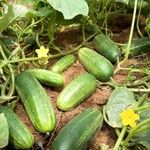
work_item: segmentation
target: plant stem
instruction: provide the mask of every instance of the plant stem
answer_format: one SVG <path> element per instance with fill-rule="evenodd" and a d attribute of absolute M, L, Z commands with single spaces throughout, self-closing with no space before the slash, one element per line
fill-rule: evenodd
<path fill-rule="evenodd" d="M 141 69 L 137 69 L 129 68 L 124 68 L 120 67 L 120 64 L 118 64 L 119 66 L 118 67 L 114 72 L 115 75 L 119 70 L 127 71 L 136 72 L 142 73 L 148 75 L 149 75 L 149 73 Z M 122 62 L 123 62 L 123 61 L 122 60 Z"/>
<path fill-rule="evenodd" d="M 126 52 L 125 56 L 125 60 L 127 60 L 130 52 L 130 47 L 132 39 L 133 33 L 135 22 L 136 15 L 137 5 L 137 0 L 135 0 L 134 4 L 134 8 L 132 21 L 131 28 L 130 32 L 129 39 Z"/>
<path fill-rule="evenodd" d="M 143 94 L 143 96 L 139 98 L 139 99 L 134 106 L 135 111 L 143 102 L 144 102 L 148 95 L 148 93 L 144 93 L 146 94 Z"/>
<path fill-rule="evenodd" d="M 140 6 L 137 19 L 137 23 L 136 24 L 137 30 L 141 37 L 143 37 L 142 33 L 141 32 L 139 27 L 139 23 L 141 11 L 143 0 L 140 1 Z"/>
<path fill-rule="evenodd" d="M 135 109 L 136 111 L 140 111 L 150 109 L 150 105 L 145 105 L 147 106 L 142 106 Z"/>
<path fill-rule="evenodd" d="M 132 88 L 128 88 L 130 91 L 135 92 L 140 92 L 138 93 L 142 92 L 146 93 L 150 93 L 150 89 L 144 89 Z"/>
<path fill-rule="evenodd" d="M 14 80 L 14 75 L 13 70 L 10 64 L 8 64 L 8 67 L 10 72 L 10 76 L 11 78 L 10 79 L 11 81 L 9 90 L 8 95 L 8 97 L 12 97 L 12 96 L 14 92 L 15 87 L 14 84 L 15 80 L 14 82 L 15 78 Z M 5 53 L 4 53 L 2 48 L 0 44 L 0 52 L 2 56 L 5 61 L 8 61 L 6 56 Z M 5 91 L 5 90 L 4 89 L 4 91 Z M 4 93 L 3 92 L 3 94 L 4 94 Z"/>
<path fill-rule="evenodd" d="M 47 57 L 44 58 L 46 59 L 50 59 L 57 58 L 58 57 L 67 55 L 74 52 L 78 51 L 78 49 L 82 47 L 85 43 L 92 39 L 95 35 L 94 33 L 93 35 L 92 35 L 89 37 L 82 43 L 76 47 L 72 50 L 65 53 L 58 54 L 54 55 L 50 55 Z M 43 58 L 34 57 L 32 57 L 30 58 L 17 59 L 5 61 L 7 62 L 1 66 L 4 67 L 6 65 L 13 63 L 23 62 L 28 61 L 33 61 L 42 59 Z"/>
<path fill-rule="evenodd" d="M 133 14 L 131 27 L 130 32 L 128 43 L 127 48 L 125 52 L 125 56 L 124 60 L 119 63 L 118 66 L 118 67 L 115 71 L 116 74 L 120 69 L 121 64 L 122 64 L 128 59 L 130 52 L 130 48 L 133 35 L 134 28 L 136 15 L 137 5 L 137 0 L 135 0 L 134 5 L 134 9 Z"/>
<path fill-rule="evenodd" d="M 123 127 L 121 132 L 114 147 L 113 150 L 118 150 L 121 143 L 126 132 L 127 128 L 126 126 L 124 127 Z"/>

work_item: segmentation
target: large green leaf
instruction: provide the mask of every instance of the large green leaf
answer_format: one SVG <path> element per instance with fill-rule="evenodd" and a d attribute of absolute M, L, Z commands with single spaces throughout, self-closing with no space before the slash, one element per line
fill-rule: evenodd
<path fill-rule="evenodd" d="M 121 119 L 120 117 L 120 113 L 128 107 L 135 103 L 136 102 L 134 98 L 134 94 L 125 87 L 117 87 L 112 93 L 105 107 L 105 111 L 104 111 L 107 117 L 107 122 L 110 126 L 115 127 L 122 127 Z"/>
<path fill-rule="evenodd" d="M 89 11 L 88 5 L 87 4 L 85 0 L 47 0 L 47 1 L 52 7 L 58 11 L 60 11 L 63 15 L 65 19 L 71 19 L 80 14 L 83 15 L 87 16 Z"/>
<path fill-rule="evenodd" d="M 14 20 L 18 19 L 18 17 L 24 17 L 28 11 L 27 7 L 23 6 L 24 5 L 13 4 L 11 5 L 9 5 L 7 9 L 7 11 L 0 19 L 0 32 L 1 32 L 9 26 Z"/>
<path fill-rule="evenodd" d="M 0 148 L 7 146 L 9 137 L 9 131 L 7 121 L 3 113 L 1 114 L 0 115 Z"/>

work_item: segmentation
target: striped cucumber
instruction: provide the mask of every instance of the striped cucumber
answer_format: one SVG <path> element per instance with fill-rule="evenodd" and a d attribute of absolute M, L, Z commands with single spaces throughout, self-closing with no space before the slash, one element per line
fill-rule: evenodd
<path fill-rule="evenodd" d="M 19 95 L 26 110 L 29 116 L 31 121 L 36 129 L 42 133 L 44 133 L 52 131 L 54 129 L 56 122 L 55 113 L 54 115 L 54 110 L 50 101 L 50 99 L 43 88 L 37 80 L 33 77 L 25 73 L 20 73 L 16 78 L 16 87 L 18 94 Z"/>
<path fill-rule="evenodd" d="M 92 74 L 100 81 L 106 81 L 110 80 L 110 78 L 113 74 L 113 67 L 109 60 L 108 60 L 104 57 L 101 55 L 100 55 L 96 52 L 88 48 L 84 47 L 82 48 L 78 51 L 78 55 L 79 59 L 82 64 L 86 69 L 86 70 Z"/>
<path fill-rule="evenodd" d="M 67 111 L 73 108 L 79 104 L 91 95 L 93 94 L 93 93 L 96 89 L 96 80 L 94 76 L 88 73 L 83 73 L 85 74 L 80 75 L 70 82 L 63 90 L 60 94 L 57 99 L 57 105 L 60 110 Z"/>
<path fill-rule="evenodd" d="M 96 49 L 98 53 L 102 55 L 106 58 L 113 63 L 116 62 L 117 62 L 117 61 L 120 57 L 120 52 L 119 48 L 116 43 L 112 41 L 109 37 L 103 34 L 98 34 L 100 35 L 95 36 L 93 42 Z"/>
<path fill-rule="evenodd" d="M 54 72 L 61 73 L 65 70 L 72 65 L 73 65 L 73 64 L 75 60 L 75 59 L 74 55 L 70 55 L 72 54 L 68 55 L 67 55 L 62 58 L 55 63 L 52 67 L 51 70 Z"/>
<path fill-rule="evenodd" d="M 63 86 L 64 84 L 64 77 L 61 75 L 52 71 L 51 71 L 44 69 L 29 69 L 27 70 L 23 73 L 27 73 L 35 78 L 42 83 L 48 85 L 56 87 Z"/>
<path fill-rule="evenodd" d="M 99 129 L 100 130 L 103 123 L 103 117 L 101 111 L 95 108 L 91 108 L 87 109 L 82 112 L 70 121 L 63 127 L 54 140 L 54 141 L 52 144 L 52 150 L 86 150 L 89 142 L 96 133 Z"/>
<path fill-rule="evenodd" d="M 0 106 L 0 113 L 4 113 L 5 116 L 7 120 L 9 128 L 9 139 L 11 144 L 17 149 L 27 149 L 31 148 L 34 143 L 33 135 L 31 133 L 25 125 L 15 113 L 10 109 L 6 107 L 2 106 Z"/>

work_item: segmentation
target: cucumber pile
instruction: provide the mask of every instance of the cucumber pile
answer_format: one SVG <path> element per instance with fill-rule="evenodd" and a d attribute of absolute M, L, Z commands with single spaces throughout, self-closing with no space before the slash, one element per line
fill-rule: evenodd
<path fill-rule="evenodd" d="M 86 70 L 87 72 L 80 75 L 76 77 L 67 85 L 63 89 L 64 83 L 64 78 L 61 73 L 71 66 L 75 61 L 75 56 L 71 54 L 65 56 L 55 63 L 49 70 L 41 69 L 28 69 L 16 76 L 15 81 L 16 86 L 16 90 L 27 113 L 35 129 L 41 133 L 45 133 L 52 132 L 56 126 L 57 120 L 54 109 L 53 105 L 50 98 L 44 89 L 41 84 L 45 84 L 50 86 L 63 88 L 58 97 L 56 102 L 57 104 L 57 108 L 63 111 L 67 111 L 71 110 L 77 106 L 84 101 L 95 92 L 97 85 L 97 80 L 104 82 L 108 82 L 113 75 L 114 70 L 112 63 L 116 62 L 120 57 L 120 53 L 118 47 L 108 38 L 105 35 L 101 34 L 94 37 L 94 42 L 97 52 L 87 47 L 83 47 L 78 50 L 78 58 L 80 62 Z M 101 129 L 103 122 L 103 116 L 100 110 L 96 108 L 89 108 L 82 112 L 63 127 L 59 134 L 55 138 L 50 149 L 55 150 L 77 150 L 86 149 L 91 138 L 95 135 L 97 131 Z M 8 121 L 10 132 L 10 142 L 15 148 L 20 149 L 28 149 L 32 147 L 34 143 L 34 137 L 25 125 L 19 118 L 11 109 L 1 106 L 0 109 L 0 113 L 4 113 Z"/>

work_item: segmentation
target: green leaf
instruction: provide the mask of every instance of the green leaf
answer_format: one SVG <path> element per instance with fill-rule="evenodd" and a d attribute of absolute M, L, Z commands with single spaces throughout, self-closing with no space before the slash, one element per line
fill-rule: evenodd
<path fill-rule="evenodd" d="M 1 114 L 0 115 L 0 148 L 2 148 L 8 145 L 9 134 L 9 130 L 8 126 L 7 121 L 3 113 Z"/>
<path fill-rule="evenodd" d="M 28 11 L 27 7 L 23 6 L 24 5 L 13 4 L 11 5 L 9 5 L 7 9 L 7 11 L 0 19 L 0 32 L 1 32 L 9 26 L 12 22 L 20 17 L 25 17 L 25 16 Z"/>
<path fill-rule="evenodd" d="M 65 19 L 71 19 L 80 14 L 83 15 L 87 16 L 89 11 L 88 5 L 87 4 L 85 0 L 47 0 L 48 2 L 55 10 L 60 11 L 63 15 Z"/>
<path fill-rule="evenodd" d="M 126 108 L 130 106 L 136 102 L 134 98 L 134 94 L 125 87 L 117 87 L 112 93 L 105 107 L 105 113 L 107 117 L 107 121 L 106 121 L 110 126 L 115 127 L 122 127 L 121 119 L 120 117 L 120 113 L 126 109 Z"/>
<path fill-rule="evenodd" d="M 150 124 L 145 124 L 147 125 L 141 126 L 143 127 L 138 130 L 137 131 L 134 135 L 132 139 L 132 141 L 133 141 L 144 146 L 148 149 L 150 148 Z M 140 116 L 140 121 L 138 122 L 142 122 L 144 120 L 149 119 L 150 113 L 150 109 L 148 108 L 149 109 L 145 109 L 138 112 Z M 143 102 L 145 103 L 141 106 L 150 106 L 150 102 Z"/>
<path fill-rule="evenodd" d="M 131 56 L 135 56 L 143 53 L 150 52 L 150 38 L 148 37 L 141 37 L 143 38 L 138 38 L 132 39 L 130 47 L 129 51 L 130 49 L 130 54 Z M 128 43 L 125 43 L 125 44 L 122 48 L 124 52 L 126 51 Z"/>
<path fill-rule="evenodd" d="M 120 2 L 128 5 L 129 1 L 130 0 L 115 0 L 116 2 Z"/>

